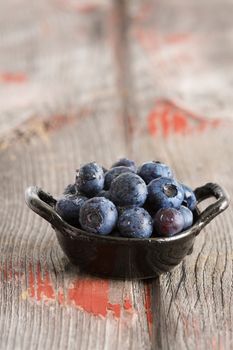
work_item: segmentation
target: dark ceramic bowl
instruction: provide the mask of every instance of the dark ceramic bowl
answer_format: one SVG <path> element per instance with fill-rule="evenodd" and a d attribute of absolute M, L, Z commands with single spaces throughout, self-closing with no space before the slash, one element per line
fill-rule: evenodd
<path fill-rule="evenodd" d="M 115 278 L 122 279 L 127 278 L 142 279 L 155 277 L 172 269 L 181 262 L 186 255 L 191 254 L 195 238 L 206 225 L 216 216 L 226 209 L 229 204 L 229 199 L 222 188 L 216 184 L 210 183 L 196 189 L 195 192 L 198 203 L 210 197 L 215 197 L 216 201 L 209 205 L 201 214 L 197 209 L 194 215 L 194 222 L 193 226 L 179 234 L 172 237 L 155 237 L 147 239 L 142 239 L 126 238 L 111 236 L 101 236 L 89 233 L 74 227 L 65 222 L 56 212 L 54 208 L 57 201 L 50 194 L 46 193 L 37 187 L 29 187 L 26 191 L 26 202 L 30 208 L 49 222 L 55 230 L 60 245 L 64 252 L 72 263 L 79 266 L 81 271 L 103 277 Z"/>

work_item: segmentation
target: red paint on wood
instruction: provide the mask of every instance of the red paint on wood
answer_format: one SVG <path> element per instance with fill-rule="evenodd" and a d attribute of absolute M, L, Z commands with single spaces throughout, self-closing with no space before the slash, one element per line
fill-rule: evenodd
<path fill-rule="evenodd" d="M 36 297 L 35 296 L 35 280 L 31 264 L 29 267 L 29 276 L 28 280 L 29 284 L 29 291 L 28 289 L 29 295 L 32 298 Z"/>
<path fill-rule="evenodd" d="M 109 281 L 98 279 L 76 279 L 71 282 L 67 288 L 58 287 L 56 290 L 52 283 L 48 269 L 44 269 L 44 273 L 42 275 L 40 263 L 38 264 L 35 273 L 33 272 L 32 265 L 29 266 L 29 273 L 28 280 L 29 286 L 27 294 L 30 298 L 40 302 L 41 301 L 57 302 L 62 306 L 71 306 L 79 308 L 96 316 L 106 317 L 110 311 L 115 318 L 120 318 L 122 311 L 132 311 L 132 305 L 129 299 L 125 299 L 123 303 L 111 303 L 109 300 Z"/>
<path fill-rule="evenodd" d="M 112 311 L 115 317 L 120 318 L 121 314 L 121 305 L 119 304 L 113 304 L 108 302 L 107 307 L 108 310 Z"/>
<path fill-rule="evenodd" d="M 27 77 L 24 73 L 17 73 L 7 72 L 3 72 L 1 73 L 0 74 L 0 82 L 2 82 L 10 84 L 19 84 L 24 83 L 26 82 L 28 78 Z"/>
<path fill-rule="evenodd" d="M 29 267 L 29 276 L 28 280 L 29 284 L 29 288 L 28 293 L 30 297 L 35 298 L 36 298 L 36 300 L 40 301 L 43 299 L 54 299 L 55 295 L 53 287 L 51 281 L 49 273 L 46 269 L 43 278 L 42 275 L 40 266 L 38 263 L 36 270 L 36 274 L 34 275 L 31 264 Z"/>
<path fill-rule="evenodd" d="M 146 283 L 145 286 L 145 302 L 144 302 L 146 314 L 148 327 L 149 333 L 151 338 L 152 332 L 153 315 L 152 313 L 152 303 L 151 292 L 152 284 L 150 283 Z"/>
<path fill-rule="evenodd" d="M 67 293 L 67 303 L 73 302 L 76 307 L 80 307 L 86 311 L 95 315 L 100 315 L 105 317 L 107 314 L 108 297 L 109 287 L 109 282 L 104 280 L 91 280 L 88 279 L 84 280 L 78 280 L 73 283 L 73 286 L 69 287 Z"/>
<path fill-rule="evenodd" d="M 161 119 L 163 134 L 166 138 L 167 137 L 170 131 L 170 126 L 169 115 L 169 111 L 167 110 L 165 110 L 163 114 L 163 118 Z"/>
<path fill-rule="evenodd" d="M 130 298 L 126 298 L 118 303 L 113 303 L 109 301 L 110 285 L 109 281 L 105 280 L 88 278 L 84 279 L 80 278 L 74 279 L 67 287 L 61 286 L 55 287 L 52 282 L 49 271 L 45 265 L 42 273 L 41 264 L 39 263 L 34 267 L 30 262 L 28 269 L 28 279 L 27 277 L 28 289 L 21 294 L 24 301 L 27 297 L 37 302 L 56 302 L 62 306 L 72 306 L 83 310 L 95 316 L 107 317 L 110 312 L 115 318 L 120 318 L 122 313 L 132 313 L 134 310 Z M 25 273 L 22 271 L 18 271 L 18 268 L 13 268 L 11 264 L 7 267 L 7 261 L 0 270 L 2 271 L 4 280 L 8 282 L 15 278 L 20 277 L 19 282 L 24 281 Z"/>
<path fill-rule="evenodd" d="M 61 289 L 62 290 L 58 290 L 57 295 L 57 299 L 59 303 L 59 304 L 64 305 L 65 303 L 65 298 L 63 290 Z"/>
<path fill-rule="evenodd" d="M 195 115 L 191 112 L 179 107 L 174 103 L 170 101 L 164 100 L 158 100 L 153 110 L 149 113 L 148 118 L 148 129 L 150 134 L 154 136 L 160 134 L 166 138 L 171 135 L 176 134 L 186 134 L 195 132 L 199 133 L 204 131 L 210 128 L 216 128 L 223 122 L 219 119 L 208 119 L 202 116 Z"/>
<path fill-rule="evenodd" d="M 192 38 L 191 34 L 187 33 L 176 33 L 168 35 L 157 32 L 152 28 L 144 28 L 140 27 L 140 28 L 135 29 L 134 34 L 136 38 L 142 47 L 148 51 L 153 53 L 155 50 L 162 49 L 169 46 L 179 45 L 186 42 L 189 42 Z"/>
<path fill-rule="evenodd" d="M 174 34 L 173 34 L 165 36 L 165 42 L 167 42 L 169 44 L 178 44 L 188 41 L 190 39 L 191 35 L 187 33 L 176 33 Z"/>
<path fill-rule="evenodd" d="M 55 295 L 54 291 L 50 278 L 49 272 L 46 269 L 45 272 L 44 278 L 42 278 L 41 269 L 39 263 L 37 266 L 37 280 L 36 297 L 39 301 L 44 297 L 49 299 L 53 299 Z"/>
<path fill-rule="evenodd" d="M 154 31 L 149 30 L 137 29 L 135 32 L 135 36 L 136 38 L 143 48 L 149 51 L 152 51 L 158 48 L 159 42 L 159 41 L 158 37 Z"/>
<path fill-rule="evenodd" d="M 129 299 L 125 299 L 123 304 L 123 308 L 127 311 L 132 311 L 133 309 L 133 307 L 131 301 Z"/>
<path fill-rule="evenodd" d="M 174 114 L 172 122 L 173 122 L 173 128 L 175 133 L 181 133 L 188 130 L 188 123 L 186 118 L 183 114 L 179 113 L 175 114 Z"/>

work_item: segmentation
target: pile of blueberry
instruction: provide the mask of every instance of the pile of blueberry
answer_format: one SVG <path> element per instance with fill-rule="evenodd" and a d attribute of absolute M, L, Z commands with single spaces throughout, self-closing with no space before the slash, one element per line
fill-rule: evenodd
<path fill-rule="evenodd" d="M 123 158 L 113 164 L 109 171 L 94 162 L 88 163 L 83 166 L 77 171 L 75 184 L 68 185 L 63 194 L 57 202 L 56 207 L 56 211 L 65 221 L 74 226 L 89 232 L 101 235 L 111 235 L 135 238 L 147 238 L 152 236 L 172 236 L 186 229 L 192 225 L 193 221 L 193 211 L 196 206 L 196 199 L 193 191 L 188 187 L 182 184 L 175 179 L 172 171 L 169 166 L 157 161 L 146 162 L 137 168 L 134 161 Z"/>

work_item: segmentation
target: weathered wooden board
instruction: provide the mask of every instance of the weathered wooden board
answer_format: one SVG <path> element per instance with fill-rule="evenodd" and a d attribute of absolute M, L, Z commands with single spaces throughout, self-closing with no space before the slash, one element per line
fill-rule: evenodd
<path fill-rule="evenodd" d="M 160 1 L 109 2 L 45 1 L 32 3 L 27 0 L 0 3 L 0 186 L 2 199 L 0 209 L 0 349 L 7 349 L 202 349 L 233 349 L 232 312 L 232 231 L 233 224 L 232 207 L 207 227 L 196 240 L 194 251 L 177 269 L 155 281 L 143 282 L 102 280 L 80 274 L 77 268 L 70 265 L 58 245 L 51 227 L 27 208 L 24 202 L 24 190 L 28 185 L 35 184 L 58 196 L 68 182 L 73 181 L 74 171 L 80 164 L 93 159 L 107 166 L 119 156 L 128 155 L 139 163 L 148 159 L 162 159 L 174 168 L 179 179 L 195 187 L 210 181 L 217 182 L 233 194 L 231 175 L 233 170 L 232 121 L 232 44 L 231 1 L 185 2 L 181 0 L 167 3 Z"/>

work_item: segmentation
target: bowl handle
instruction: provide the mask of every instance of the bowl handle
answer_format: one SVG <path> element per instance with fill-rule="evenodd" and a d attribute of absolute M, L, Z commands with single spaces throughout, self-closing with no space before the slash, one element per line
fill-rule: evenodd
<path fill-rule="evenodd" d="M 203 186 L 195 189 L 194 192 L 196 196 L 197 200 L 198 204 L 199 203 L 206 199 L 211 197 L 215 197 L 217 199 L 214 203 L 209 205 L 204 211 L 199 214 L 199 217 L 195 225 L 194 224 L 195 228 L 198 228 L 197 233 L 198 234 L 202 228 L 206 226 L 212 219 L 222 212 L 228 207 L 230 200 L 228 194 L 218 185 L 214 183 L 208 183 Z"/>
<path fill-rule="evenodd" d="M 57 201 L 52 196 L 36 186 L 30 186 L 32 187 L 28 187 L 25 193 L 25 198 L 26 202 L 30 209 L 31 209 L 42 217 L 50 223 L 55 227 L 62 223 L 62 219 L 56 212 L 54 208 L 54 205 L 55 207 Z"/>

